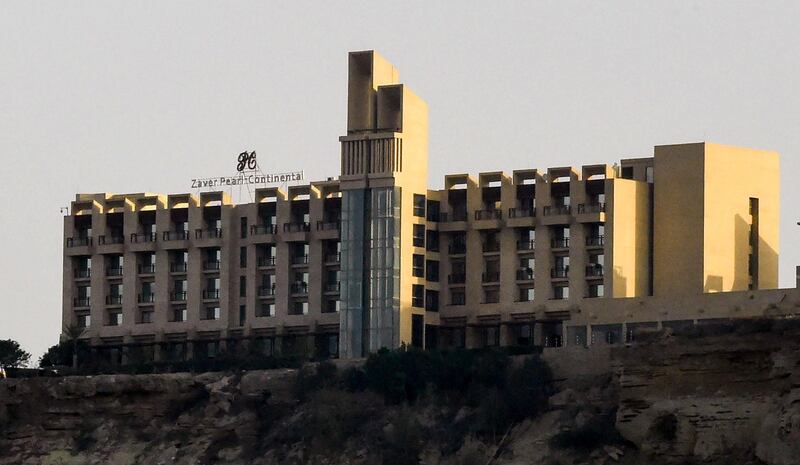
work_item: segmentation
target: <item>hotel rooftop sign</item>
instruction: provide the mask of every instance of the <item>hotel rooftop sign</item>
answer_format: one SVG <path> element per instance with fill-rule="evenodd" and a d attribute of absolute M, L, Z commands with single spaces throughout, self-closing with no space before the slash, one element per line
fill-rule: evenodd
<path fill-rule="evenodd" d="M 299 171 L 272 173 L 265 173 L 259 168 L 256 157 L 256 151 L 248 152 L 239 153 L 237 160 L 236 169 L 237 173 L 232 176 L 223 176 L 204 178 L 193 178 L 191 188 L 198 189 L 216 188 L 233 186 L 252 185 L 285 184 L 289 182 L 300 181 L 304 180 L 304 171 Z"/>

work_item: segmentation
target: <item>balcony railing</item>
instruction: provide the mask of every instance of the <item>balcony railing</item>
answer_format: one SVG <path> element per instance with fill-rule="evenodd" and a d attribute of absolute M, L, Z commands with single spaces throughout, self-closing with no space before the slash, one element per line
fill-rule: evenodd
<path fill-rule="evenodd" d="M 261 267 L 270 267 L 275 266 L 275 257 L 271 256 L 263 256 L 258 258 L 258 266 Z"/>
<path fill-rule="evenodd" d="M 106 276 L 111 277 L 122 276 L 123 274 L 123 267 L 110 267 L 106 269 Z"/>
<path fill-rule="evenodd" d="M 177 273 L 186 273 L 188 268 L 188 267 L 186 262 L 174 262 L 170 264 L 170 272 Z"/>
<path fill-rule="evenodd" d="M 157 233 L 132 233 L 130 237 L 130 243 L 144 243 L 155 242 L 157 239 Z"/>
<path fill-rule="evenodd" d="M 568 278 L 569 268 L 569 266 L 565 266 L 563 267 L 556 267 L 551 269 L 551 278 Z"/>
<path fill-rule="evenodd" d="M 492 283 L 499 282 L 500 280 L 500 273 L 498 272 L 485 272 L 483 273 L 482 274 L 482 282 L 487 283 Z"/>
<path fill-rule="evenodd" d="M 595 265 L 590 265 L 586 267 L 586 276 L 589 277 L 603 277 L 604 275 L 604 271 L 603 266 L 598 264 L 593 264 Z"/>
<path fill-rule="evenodd" d="M 140 303 L 154 303 L 155 301 L 155 294 L 151 293 L 144 293 L 142 294 L 138 294 L 137 302 Z"/>
<path fill-rule="evenodd" d="M 273 224 L 265 224 L 261 225 L 251 225 L 251 235 L 258 235 L 277 234 L 277 226 Z"/>
<path fill-rule="evenodd" d="M 77 279 L 84 279 L 91 278 L 91 269 L 86 268 L 88 269 L 78 269 L 74 271 L 74 277 Z"/>
<path fill-rule="evenodd" d="M 319 231 L 336 230 L 340 229 L 340 221 L 318 221 L 315 228 Z"/>
<path fill-rule="evenodd" d="M 292 222 L 290 223 L 284 223 L 283 228 L 283 232 L 288 233 L 306 232 L 310 231 L 310 224 L 306 222 Z"/>
<path fill-rule="evenodd" d="M 466 274 L 464 273 L 454 273 L 456 274 L 452 274 L 448 275 L 448 283 L 451 284 L 464 284 L 466 280 Z"/>
<path fill-rule="evenodd" d="M 99 245 L 107 245 L 124 244 L 124 236 L 118 235 L 100 235 L 99 238 Z"/>
<path fill-rule="evenodd" d="M 203 270 L 210 271 L 216 271 L 220 269 L 220 261 L 218 260 L 208 260 L 203 263 Z"/>
<path fill-rule="evenodd" d="M 440 222 L 454 222 L 467 221 L 467 211 L 454 211 L 452 212 L 446 212 L 440 213 Z"/>
<path fill-rule="evenodd" d="M 590 236 L 586 238 L 586 245 L 591 247 L 598 246 L 604 246 L 604 238 L 603 234 L 598 236 Z"/>
<path fill-rule="evenodd" d="M 222 238 L 222 228 L 212 228 L 210 229 L 195 229 L 195 239 L 207 239 Z"/>
<path fill-rule="evenodd" d="M 175 291 L 170 294 L 170 300 L 174 302 L 185 302 L 187 298 L 187 292 L 183 291 Z"/>
<path fill-rule="evenodd" d="M 571 210 L 571 206 L 545 206 L 543 212 L 544 216 L 566 215 L 570 214 Z"/>
<path fill-rule="evenodd" d="M 521 241 L 517 241 L 517 250 L 523 251 L 528 250 L 534 250 L 535 246 L 535 241 L 533 240 L 519 240 Z"/>
<path fill-rule="evenodd" d="M 77 308 L 85 307 L 89 307 L 90 305 L 90 300 L 92 300 L 88 297 L 78 297 L 80 298 L 75 298 L 73 301 L 73 306 Z"/>
<path fill-rule="evenodd" d="M 534 217 L 536 216 L 536 212 L 535 208 L 509 208 L 509 218 L 521 218 Z"/>
<path fill-rule="evenodd" d="M 341 261 L 341 253 L 337 252 L 338 253 L 332 253 L 326 254 L 325 258 L 325 262 L 328 263 L 340 263 Z"/>
<path fill-rule="evenodd" d="M 461 255 L 466 253 L 466 244 L 457 243 L 455 244 L 450 244 L 448 248 L 449 254 L 452 255 Z"/>
<path fill-rule="evenodd" d="M 75 247 L 88 246 L 92 245 L 92 237 L 71 237 L 66 239 L 66 247 Z"/>
<path fill-rule="evenodd" d="M 138 273 L 141 274 L 154 274 L 156 269 L 154 264 L 148 264 L 144 265 L 139 265 L 138 268 Z"/>
<path fill-rule="evenodd" d="M 208 300 L 218 300 L 220 297 L 220 290 L 218 289 L 207 289 L 209 290 L 204 290 L 202 294 L 203 299 Z"/>
<path fill-rule="evenodd" d="M 275 295 L 275 285 L 273 284 L 269 286 L 260 286 L 258 289 L 258 296 L 261 297 L 270 297 Z"/>
<path fill-rule="evenodd" d="M 291 293 L 294 294 L 307 294 L 308 292 L 308 286 L 306 282 L 295 282 L 291 284 Z"/>
<path fill-rule="evenodd" d="M 498 209 L 485 209 L 483 210 L 476 210 L 474 213 L 474 220 L 487 220 L 502 219 L 502 210 Z"/>
<path fill-rule="evenodd" d="M 606 207 L 605 203 L 600 202 L 596 203 L 578 204 L 578 214 L 585 213 L 596 213 L 605 212 L 605 207 Z"/>
<path fill-rule="evenodd" d="M 500 248 L 500 246 L 499 242 L 489 241 L 491 242 L 484 242 L 482 246 L 482 248 L 483 252 L 488 253 L 495 252 L 499 252 Z"/>
<path fill-rule="evenodd" d="M 518 281 L 530 281 L 534 280 L 534 270 L 529 268 L 525 269 L 521 269 L 517 270 L 516 277 Z"/>
<path fill-rule="evenodd" d="M 189 235 L 188 231 L 183 230 L 181 231 L 167 231 L 163 232 L 162 237 L 162 241 L 170 241 L 187 240 L 189 239 Z"/>
<path fill-rule="evenodd" d="M 308 264 L 308 255 L 296 255 L 292 257 L 292 264 L 296 265 L 307 264 Z"/>
<path fill-rule="evenodd" d="M 340 292 L 340 282 L 334 282 L 330 283 L 327 283 L 325 287 L 325 292 L 333 293 L 334 292 Z"/>
<path fill-rule="evenodd" d="M 567 237 L 563 238 L 555 238 L 551 240 L 551 247 L 554 248 L 568 248 L 569 246 L 569 239 L 570 238 Z"/>
<path fill-rule="evenodd" d="M 110 296 L 106 296 L 106 304 L 109 305 L 121 305 L 123 300 L 123 296 L 121 295 L 108 295 Z"/>

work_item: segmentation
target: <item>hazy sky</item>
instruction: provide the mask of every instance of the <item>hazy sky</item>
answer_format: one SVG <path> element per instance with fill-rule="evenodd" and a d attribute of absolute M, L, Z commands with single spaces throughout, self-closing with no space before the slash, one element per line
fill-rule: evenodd
<path fill-rule="evenodd" d="M 111 2 L 0 2 L 0 296 L 0 339 L 15 338 L 37 357 L 58 339 L 61 322 L 62 218 L 58 208 L 68 205 L 76 192 L 188 192 L 190 178 L 232 172 L 232 157 L 243 149 L 255 149 L 263 169 L 285 170 L 302 169 L 314 180 L 339 174 L 338 136 L 345 132 L 347 51 L 376 48 L 400 70 L 401 80 L 428 102 L 430 110 L 430 186 L 441 187 L 445 172 L 472 172 L 612 162 L 624 157 L 651 156 L 654 144 L 708 141 L 776 150 L 782 154 L 781 286 L 794 286 L 794 264 L 800 264 L 798 184 L 800 140 L 800 60 L 800 2 L 565 2 L 376 2 Z"/>

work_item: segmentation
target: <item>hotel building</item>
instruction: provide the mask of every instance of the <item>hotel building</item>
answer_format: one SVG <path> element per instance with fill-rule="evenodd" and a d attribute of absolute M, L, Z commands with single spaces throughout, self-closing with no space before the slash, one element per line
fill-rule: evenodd
<path fill-rule="evenodd" d="M 439 347 L 531 344 L 553 347 L 619 343 L 634 337 L 638 329 L 693 324 L 734 317 L 760 315 L 778 285 L 779 162 L 777 153 L 706 143 L 655 146 L 654 155 L 607 164 L 446 175 L 443 189 L 428 189 L 428 115 L 426 103 L 399 81 L 397 70 L 375 51 L 349 53 L 347 132 L 341 138 L 340 177 L 284 188 L 257 188 L 253 203 L 234 204 L 224 191 L 177 194 L 78 194 L 64 220 L 63 325 L 86 327 L 84 335 L 98 351 L 117 363 L 136 357 L 159 360 L 204 356 L 248 346 L 266 354 L 295 353 L 316 356 L 362 357 L 383 347 Z"/>

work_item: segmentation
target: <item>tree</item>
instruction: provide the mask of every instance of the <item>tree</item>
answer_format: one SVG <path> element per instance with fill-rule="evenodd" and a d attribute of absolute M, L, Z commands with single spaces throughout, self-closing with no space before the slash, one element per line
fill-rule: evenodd
<path fill-rule="evenodd" d="M 30 354 L 22 349 L 21 348 L 18 342 L 11 340 L 0 340 L 0 367 L 7 368 L 15 368 L 25 366 L 30 362 Z"/>
<path fill-rule="evenodd" d="M 80 339 L 84 334 L 86 330 L 84 327 L 80 327 L 76 325 L 69 325 L 64 327 L 63 338 L 71 345 L 72 349 L 72 368 L 77 370 L 78 364 L 78 344 Z"/>

